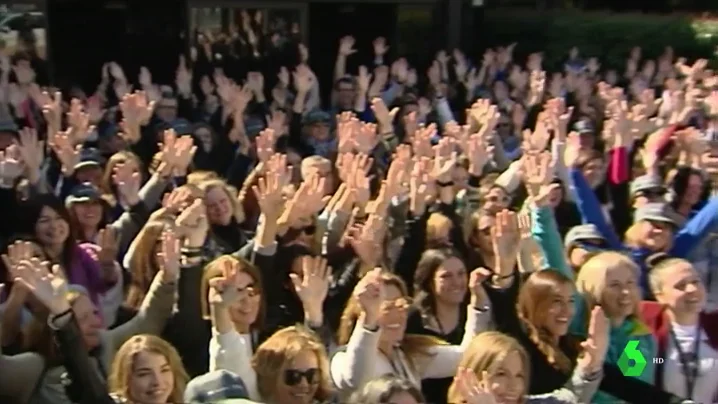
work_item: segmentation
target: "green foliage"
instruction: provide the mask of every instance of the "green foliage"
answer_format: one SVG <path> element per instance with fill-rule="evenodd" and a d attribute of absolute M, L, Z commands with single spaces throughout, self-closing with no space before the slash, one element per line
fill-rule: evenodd
<path fill-rule="evenodd" d="M 599 56 L 605 67 L 624 69 L 626 58 L 633 46 L 641 46 L 646 57 L 656 57 L 662 53 L 666 46 L 672 46 L 678 55 L 689 59 L 706 58 L 716 62 L 715 50 L 718 43 L 718 20 L 700 19 L 685 15 L 672 15 L 666 16 L 639 14 L 619 14 L 604 12 L 585 12 L 577 10 L 557 10 L 487 9 L 481 26 L 478 30 L 482 47 L 506 45 L 517 41 L 516 53 L 519 58 L 533 52 L 542 51 L 545 56 L 545 66 L 550 69 L 560 68 L 571 46 L 577 46 L 584 57 Z"/>

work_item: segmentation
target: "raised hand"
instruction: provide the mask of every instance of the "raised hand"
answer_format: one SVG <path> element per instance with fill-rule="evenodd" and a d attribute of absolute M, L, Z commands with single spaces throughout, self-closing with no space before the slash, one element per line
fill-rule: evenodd
<path fill-rule="evenodd" d="M 179 215 L 175 220 L 175 225 L 179 236 L 187 237 L 186 243 L 188 242 L 196 247 L 200 247 L 204 242 L 209 226 L 206 214 L 206 208 L 204 202 L 200 199 L 195 199 L 192 204 Z"/>
<path fill-rule="evenodd" d="M 498 403 L 488 387 L 488 374 L 484 370 L 483 380 L 480 382 L 472 369 L 466 368 L 459 368 L 455 377 L 454 382 L 456 388 L 466 404 L 496 404 Z"/>
<path fill-rule="evenodd" d="M 161 235 L 160 246 L 157 256 L 160 266 L 163 272 L 163 281 L 170 283 L 175 282 L 179 279 L 180 261 L 180 242 L 174 231 L 170 229 L 165 229 Z"/>
<path fill-rule="evenodd" d="M 236 287 L 237 277 L 239 273 L 238 269 L 233 264 L 230 260 L 226 260 L 222 268 L 222 275 L 218 277 L 210 279 L 209 284 L 210 287 L 208 299 L 210 304 L 222 307 L 227 308 L 239 300 L 240 294 Z"/>
<path fill-rule="evenodd" d="M 331 276 L 332 270 L 327 265 L 326 259 L 319 257 L 304 256 L 302 259 L 302 276 L 290 272 L 290 277 L 294 287 L 295 292 L 302 302 L 306 317 L 314 324 L 320 325 L 323 319 L 323 304 L 328 292 L 331 281 Z"/>
<path fill-rule="evenodd" d="M 62 94 L 58 91 L 51 96 L 48 92 L 42 92 L 38 94 L 36 101 L 42 109 L 43 115 L 47 123 L 48 131 L 47 137 L 51 139 L 56 134 L 61 131 L 62 119 Z"/>
<path fill-rule="evenodd" d="M 8 253 L 2 255 L 2 259 L 5 266 L 11 277 L 14 278 L 18 276 L 17 269 L 21 262 L 25 261 L 29 261 L 35 257 L 32 243 L 25 241 L 20 241 L 18 240 L 8 246 Z"/>
<path fill-rule="evenodd" d="M 117 258 L 119 250 L 119 238 L 117 237 L 116 230 L 112 227 L 108 226 L 100 231 L 98 235 L 98 245 L 100 249 L 97 255 L 99 263 L 106 265 L 112 265 Z"/>
<path fill-rule="evenodd" d="M 69 128 L 69 132 L 75 145 L 84 142 L 95 129 L 94 125 L 90 125 L 90 115 L 84 111 L 84 107 L 81 101 L 78 99 L 72 98 L 70 106 L 70 111 L 66 114 Z"/>
<path fill-rule="evenodd" d="M 70 176 L 73 174 L 75 165 L 79 162 L 80 156 L 81 145 L 74 146 L 68 134 L 64 132 L 56 132 L 54 136 L 49 138 L 52 140 L 50 145 L 61 164 L 61 168 L 63 175 Z"/>
<path fill-rule="evenodd" d="M 580 344 L 583 349 L 583 356 L 579 359 L 579 364 L 590 373 L 597 371 L 602 367 L 609 345 L 609 338 L 610 324 L 603 310 L 600 306 L 595 306 L 591 312 L 587 339 Z"/>
<path fill-rule="evenodd" d="M 265 177 L 260 177 L 258 180 L 258 184 L 252 187 L 252 189 L 260 207 L 262 213 L 265 217 L 266 220 L 275 221 L 278 219 L 281 214 L 283 208 L 284 200 L 282 192 L 282 186 L 279 173 L 273 172 L 268 172 Z"/>
<path fill-rule="evenodd" d="M 381 268 L 375 268 L 364 276 L 359 282 L 355 288 L 353 294 L 359 303 L 363 313 L 364 319 L 364 326 L 368 328 L 374 328 L 378 327 L 378 322 L 380 318 L 381 307 L 384 300 L 385 290 L 381 275 L 382 271 Z"/>
<path fill-rule="evenodd" d="M 469 288 L 471 295 L 471 303 L 473 307 L 482 308 L 489 301 L 484 288 L 482 284 L 494 274 L 491 270 L 482 267 L 474 270 L 470 273 L 469 282 Z"/>
<path fill-rule="evenodd" d="M 11 145 L 3 151 L 0 151 L 0 184 L 4 187 L 9 188 L 13 186 L 17 178 L 21 176 L 24 170 L 23 164 L 20 160 L 20 153 L 16 145 Z"/>
<path fill-rule="evenodd" d="M 346 36 L 340 39 L 339 50 L 339 56 L 346 57 L 353 54 L 357 52 L 354 48 L 355 42 L 355 38 L 351 36 Z"/>
<path fill-rule="evenodd" d="M 133 171 L 131 166 L 127 164 L 119 164 L 114 167 L 112 177 L 113 181 L 117 187 L 120 201 L 123 204 L 128 208 L 133 206 L 140 202 L 139 194 L 141 178 L 139 173 Z"/>
<path fill-rule="evenodd" d="M 14 281 L 23 285 L 25 289 L 31 292 L 51 313 L 56 314 L 64 313 L 70 309 L 70 305 L 66 298 L 67 294 L 67 283 L 61 273 L 61 268 L 57 265 L 53 265 L 51 271 L 47 262 L 43 262 L 36 258 L 21 261 L 16 267 Z"/>
<path fill-rule="evenodd" d="M 259 134 L 256 138 L 256 144 L 257 156 L 260 162 L 267 162 L 271 157 L 274 153 L 274 149 L 276 141 L 276 135 L 274 129 L 265 129 L 259 133 Z"/>
<path fill-rule="evenodd" d="M 37 130 L 27 127 L 20 130 L 20 142 L 18 145 L 18 150 L 24 163 L 25 169 L 28 176 L 32 183 L 35 183 L 35 180 L 39 180 L 40 171 L 44 158 L 44 141 L 38 141 Z"/>

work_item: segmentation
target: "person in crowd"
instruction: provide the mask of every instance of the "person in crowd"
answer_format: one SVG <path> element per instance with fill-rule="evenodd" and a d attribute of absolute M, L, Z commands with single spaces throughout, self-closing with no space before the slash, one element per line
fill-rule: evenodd
<path fill-rule="evenodd" d="M 350 35 L 340 39 L 335 66 L 324 70 L 301 41 L 299 24 L 265 11 L 237 9 L 223 29 L 197 30 L 190 51 L 172 62 L 173 77 L 165 81 L 145 66 L 132 78 L 117 61 L 104 63 L 95 93 L 46 86 L 26 57 L 0 54 L 0 146 L 0 282 L 6 285 L 1 297 L 0 401 L 46 404 L 213 402 L 246 399 L 274 404 L 409 403 L 640 402 L 717 401 L 715 376 L 718 293 L 718 262 L 715 245 L 718 199 L 710 196 L 716 155 L 711 141 L 718 114 L 717 76 L 702 59 L 689 63 L 669 48 L 655 60 L 637 46 L 628 56 L 625 72 L 601 66 L 601 56 L 569 48 L 555 72 L 537 51 L 521 61 L 522 44 L 494 47 L 474 61 L 463 50 L 439 50 L 424 67 L 381 37 L 366 45 L 371 63 L 360 65 L 365 46 Z M 635 341 L 648 363 L 640 375 L 621 372 L 623 350 Z"/>

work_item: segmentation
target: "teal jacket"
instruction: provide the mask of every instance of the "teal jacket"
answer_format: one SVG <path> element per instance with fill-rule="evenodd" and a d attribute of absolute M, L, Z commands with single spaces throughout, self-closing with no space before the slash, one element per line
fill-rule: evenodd
<path fill-rule="evenodd" d="M 620 326 L 611 328 L 609 346 L 605 361 L 609 364 L 616 365 L 624 349 L 629 341 L 639 340 L 638 349 L 648 361 L 646 368 L 638 378 L 653 385 L 655 381 L 655 367 L 652 360 L 657 354 L 657 343 L 649 327 L 642 323 L 638 317 L 630 316 Z M 575 275 L 566 261 L 564 249 L 552 209 L 548 207 L 531 208 L 532 220 L 532 235 L 542 250 L 544 257 L 543 269 L 558 271 L 571 280 L 575 280 Z M 575 313 L 570 326 L 569 332 L 578 337 L 585 338 L 587 333 L 589 311 L 583 296 L 576 292 L 574 296 Z M 600 391 L 593 398 L 592 403 L 615 403 L 620 401 L 606 393 Z"/>

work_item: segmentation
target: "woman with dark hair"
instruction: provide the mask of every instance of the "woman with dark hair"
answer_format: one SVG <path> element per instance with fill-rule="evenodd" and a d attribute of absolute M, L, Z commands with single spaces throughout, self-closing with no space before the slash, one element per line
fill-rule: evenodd
<path fill-rule="evenodd" d="M 21 233 L 33 234 L 48 260 L 60 266 L 63 274 L 71 284 L 81 285 L 86 289 L 91 300 L 96 305 L 99 301 L 99 295 L 108 290 L 117 280 L 117 275 L 113 266 L 102 266 L 77 244 L 75 237 L 76 230 L 71 226 L 72 220 L 69 212 L 62 202 L 52 195 L 38 195 L 26 201 L 23 207 L 24 221 L 23 219 Z"/>
<path fill-rule="evenodd" d="M 413 334 L 434 336 L 442 339 L 451 344 L 460 345 L 465 331 L 463 325 L 466 321 L 466 312 L 465 307 L 468 290 L 468 272 L 462 260 L 457 252 L 449 248 L 427 250 L 423 253 L 414 275 L 414 305 L 416 309 L 410 311 L 407 323 L 407 332 Z M 452 378 L 444 379 L 428 379 L 422 382 L 423 388 L 429 402 L 439 402 L 445 397 Z"/>

